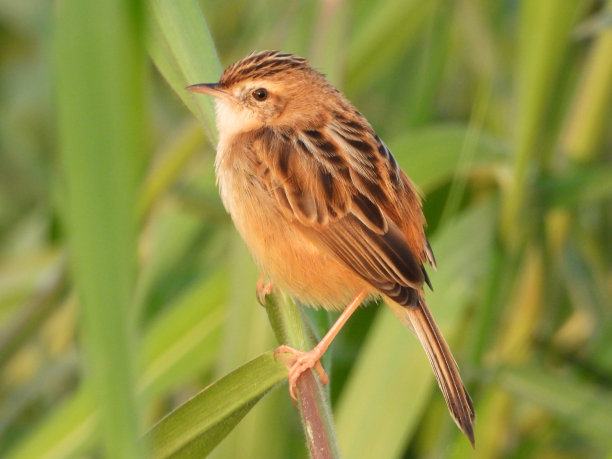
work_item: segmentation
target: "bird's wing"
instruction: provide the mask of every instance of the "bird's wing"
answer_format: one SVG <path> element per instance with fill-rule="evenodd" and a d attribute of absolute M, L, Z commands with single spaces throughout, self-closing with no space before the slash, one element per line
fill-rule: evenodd
<path fill-rule="evenodd" d="M 419 197 L 387 148 L 367 124 L 334 118 L 338 121 L 323 128 L 286 132 L 265 128 L 256 135 L 252 150 L 260 155 L 257 159 L 264 187 L 277 202 L 280 210 L 288 220 L 297 222 L 303 233 L 319 246 L 325 248 L 350 268 L 386 295 L 401 304 L 413 304 L 416 298 L 414 289 L 421 289 L 423 282 L 429 282 L 422 265 L 424 260 L 434 260 L 423 232 L 423 219 Z"/>

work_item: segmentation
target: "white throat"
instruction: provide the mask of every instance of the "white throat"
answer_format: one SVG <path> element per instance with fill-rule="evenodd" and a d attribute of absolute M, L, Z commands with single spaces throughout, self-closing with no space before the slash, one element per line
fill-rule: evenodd
<path fill-rule="evenodd" d="M 255 128 L 258 123 L 256 116 L 250 110 L 244 109 L 227 100 L 221 99 L 216 99 L 216 122 L 220 137 L 220 142 L 230 138 L 239 133 L 248 131 Z"/>

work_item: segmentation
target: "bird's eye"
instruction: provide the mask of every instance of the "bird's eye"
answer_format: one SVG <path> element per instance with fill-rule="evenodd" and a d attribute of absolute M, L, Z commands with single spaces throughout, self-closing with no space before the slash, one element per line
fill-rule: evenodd
<path fill-rule="evenodd" d="M 268 91 L 264 88 L 258 88 L 252 92 L 253 97 L 258 101 L 263 101 L 267 99 L 268 95 Z"/>

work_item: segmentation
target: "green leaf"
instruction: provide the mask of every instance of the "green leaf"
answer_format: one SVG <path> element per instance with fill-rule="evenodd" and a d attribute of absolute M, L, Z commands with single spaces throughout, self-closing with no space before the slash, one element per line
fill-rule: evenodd
<path fill-rule="evenodd" d="M 592 32 L 596 34 L 593 45 L 582 70 L 581 81 L 574 94 L 574 103 L 564 130 L 562 145 L 569 155 L 579 160 L 587 160 L 593 157 L 609 129 L 610 109 L 612 93 L 612 36 L 609 26 L 612 15 L 612 3 L 608 1 L 602 16 L 607 17 L 608 26 L 601 24 L 602 30 L 596 32 L 597 26 Z M 595 20 L 583 25 L 592 27 Z"/>
<path fill-rule="evenodd" d="M 612 194 L 612 167 L 595 164 L 596 165 L 583 166 L 574 168 L 561 175 L 554 177 L 547 177 L 542 182 L 542 189 L 546 202 L 552 206 L 564 206 L 583 205 L 609 198 Z"/>
<path fill-rule="evenodd" d="M 565 45 L 569 38 L 573 24 L 578 17 L 578 13 L 584 5 L 577 0 L 568 0 L 560 2 L 537 2 L 525 1 L 521 2 L 518 61 L 516 67 L 516 140 L 512 176 L 502 202 L 502 229 L 505 240 L 513 248 L 517 248 L 531 228 L 529 224 L 538 224 L 535 219 L 527 217 L 528 203 L 533 184 L 530 178 L 531 169 L 542 167 L 549 155 L 547 149 L 542 147 L 542 133 L 546 132 L 544 126 L 553 106 L 551 102 L 562 67 L 563 60 L 569 48 Z"/>
<path fill-rule="evenodd" d="M 143 344 L 144 370 L 141 375 L 138 387 L 145 394 L 145 398 L 162 393 L 178 383 L 196 375 L 213 364 L 219 349 L 219 332 L 226 319 L 225 311 L 223 306 L 226 295 L 226 283 L 221 275 L 215 275 L 203 282 L 198 283 L 184 293 L 179 299 L 156 318 L 148 329 Z"/>
<path fill-rule="evenodd" d="M 183 381 L 210 367 L 218 350 L 220 325 L 226 320 L 222 307 L 225 288 L 220 276 L 214 276 L 189 289 L 152 322 L 143 339 L 143 371 L 138 384 L 139 392 L 145 399 L 157 395 Z M 21 458 L 63 458 L 76 456 L 99 435 L 96 425 L 97 410 L 93 401 L 91 384 L 85 383 L 66 400 L 54 410 L 27 436 L 13 448 L 8 457 Z"/>
<path fill-rule="evenodd" d="M 503 369 L 499 376 L 502 386 L 517 396 L 540 406 L 563 419 L 569 428 L 578 432 L 607 450 L 612 448 L 612 438 L 609 433 L 612 425 L 612 397 L 609 392 L 599 389 L 566 374 L 559 375 L 534 367 Z"/>
<path fill-rule="evenodd" d="M 221 68 L 214 44 L 204 17 L 197 0 L 151 0 L 149 4 L 152 14 L 151 34 L 149 44 L 150 53 L 156 65 L 176 93 L 201 122 L 208 137 L 214 143 L 217 137 L 215 122 L 214 104 L 211 97 L 196 96 L 184 88 L 190 84 L 217 82 L 221 73 Z"/>
<path fill-rule="evenodd" d="M 145 438 L 153 445 L 153 458 L 181 457 L 204 457 L 220 442 L 265 394 L 286 379 L 287 370 L 283 364 L 276 361 L 272 352 L 268 352 L 247 363 L 208 387 L 164 418 L 149 431 Z"/>
<path fill-rule="evenodd" d="M 32 458 L 45 459 L 53 459 L 74 457 L 83 452 L 86 447 L 92 444 L 97 423 L 96 406 L 92 391 L 91 385 L 87 386 L 82 385 L 68 400 L 57 406 L 51 413 L 36 429 L 14 448 L 10 451 L 7 457 L 13 459 L 28 459 Z"/>
<path fill-rule="evenodd" d="M 136 201 L 145 143 L 144 131 L 145 61 L 142 38 L 144 20 L 140 2 L 62 0 L 57 6 L 57 92 L 61 170 L 67 189 L 67 197 L 62 204 L 65 208 L 72 266 L 81 308 L 80 336 L 85 352 L 82 361 L 99 413 L 98 421 L 106 454 L 110 457 L 135 459 L 142 455 L 143 449 L 138 441 L 140 417 L 135 388 L 135 350 L 131 344 L 138 342 L 130 315 L 130 305 L 133 297 L 136 273 Z"/>
<path fill-rule="evenodd" d="M 493 175 L 496 166 L 500 166 L 507 160 L 507 150 L 501 142 L 485 132 L 471 133 L 469 127 L 455 124 L 438 124 L 421 128 L 410 132 L 389 142 L 389 146 L 400 163 L 414 182 L 425 191 L 431 190 L 442 183 L 451 179 L 457 173 L 472 173 L 484 170 Z M 475 149 L 470 154 L 471 162 L 466 165 L 461 163 L 467 145 L 467 140 L 469 135 L 476 135 L 476 141 L 470 146 Z M 461 164 L 459 172 L 456 168 Z"/>
<path fill-rule="evenodd" d="M 427 17 L 434 11 L 437 2 L 433 1 L 427 2 L 399 0 L 385 0 L 377 3 L 376 7 L 367 11 L 357 11 L 358 24 L 355 28 L 355 36 L 349 43 L 347 62 L 347 90 L 356 91 L 385 71 L 394 63 L 396 55 L 407 48 L 414 42 L 418 32 L 425 25 Z"/>

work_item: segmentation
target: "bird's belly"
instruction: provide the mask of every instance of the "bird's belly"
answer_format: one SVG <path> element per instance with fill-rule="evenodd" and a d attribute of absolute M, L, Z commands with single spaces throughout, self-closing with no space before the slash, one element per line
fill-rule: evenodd
<path fill-rule="evenodd" d="M 291 221 L 278 210 L 278 205 L 265 191 L 247 183 L 237 183 L 235 179 L 232 184 L 233 196 L 224 196 L 224 202 L 233 219 L 235 225 L 260 269 L 279 287 L 301 303 L 333 309 L 342 309 L 364 288 L 371 288 L 367 283 L 339 261 L 323 247 L 318 247 L 301 232 L 295 222 Z M 242 190 L 236 193 L 237 187 Z"/>

